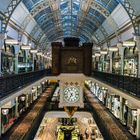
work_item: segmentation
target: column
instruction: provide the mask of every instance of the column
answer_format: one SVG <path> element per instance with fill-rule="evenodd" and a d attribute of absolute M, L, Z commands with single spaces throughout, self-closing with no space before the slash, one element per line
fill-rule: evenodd
<path fill-rule="evenodd" d="M 120 95 L 120 114 L 119 118 L 122 123 L 123 121 L 123 99 Z"/>
<path fill-rule="evenodd" d="M 4 46 L 4 42 L 5 34 L 1 33 L 0 34 L 0 77 L 2 74 L 2 60 L 1 62 L 2 58 L 2 54 L 1 56 L 2 52 L 2 47 Z"/>
<path fill-rule="evenodd" d="M 1 121 L 2 123 L 1 114 L 1 106 L 0 108 L 0 139 L 1 137 L 2 130 L 1 127 L 2 129 L 1 124 L 2 126 Z"/>
<path fill-rule="evenodd" d="M 140 36 L 135 36 L 134 39 L 136 42 L 136 46 L 138 50 L 138 72 L 137 72 L 139 79 L 140 77 Z"/>
<path fill-rule="evenodd" d="M 34 64 L 35 53 L 32 53 L 33 58 L 32 59 L 32 71 L 36 70 L 35 69 Z"/>
<path fill-rule="evenodd" d="M 102 62 L 102 72 L 105 72 L 105 58 L 104 60 L 105 56 L 106 55 L 102 55 L 102 59 L 103 57 Z"/>
<path fill-rule="evenodd" d="M 28 67 L 27 66 L 28 62 L 28 58 L 29 50 L 25 50 L 26 54 L 26 60 L 25 64 L 26 62 L 25 72 L 28 72 Z"/>
<path fill-rule="evenodd" d="M 119 49 L 119 54 L 121 58 L 121 73 L 119 74 L 123 75 L 124 73 L 124 51 L 125 47 L 123 47 L 122 43 L 118 43 L 117 46 Z"/>
<path fill-rule="evenodd" d="M 137 109 L 137 121 L 136 134 L 137 139 L 140 139 L 140 109 Z"/>
<path fill-rule="evenodd" d="M 20 49 L 20 46 L 18 45 L 14 45 L 15 49 L 15 73 L 18 74 L 18 57 Z"/>
<path fill-rule="evenodd" d="M 16 105 L 15 109 L 15 113 L 16 117 L 19 117 L 18 108 L 18 97 L 16 97 L 16 100 L 15 107 Z"/>
<path fill-rule="evenodd" d="M 110 73 L 112 73 L 112 66 L 113 68 L 112 60 L 113 62 L 112 58 L 113 52 L 109 52 L 110 62 Z"/>

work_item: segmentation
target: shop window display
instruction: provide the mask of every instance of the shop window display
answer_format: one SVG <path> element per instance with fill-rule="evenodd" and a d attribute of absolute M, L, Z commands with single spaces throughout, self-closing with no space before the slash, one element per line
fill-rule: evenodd
<path fill-rule="evenodd" d="M 13 107 L 9 108 L 2 108 L 1 114 L 2 128 L 2 134 L 4 134 L 13 124 L 17 118 L 15 115 L 15 104 Z"/>
<path fill-rule="evenodd" d="M 22 95 L 18 97 L 18 110 L 19 114 L 23 114 L 21 113 L 24 112 L 26 107 L 26 95 Z"/>
<path fill-rule="evenodd" d="M 29 54 L 27 57 L 26 54 L 25 50 L 20 50 L 18 58 L 18 72 L 21 73 L 25 72 L 28 71 L 26 72 L 32 71 L 32 56 L 29 52 Z"/>
<path fill-rule="evenodd" d="M 113 63 L 112 69 L 112 73 L 119 74 L 121 73 L 121 60 L 119 54 L 119 52 L 113 52 L 113 55 L 112 62 L 113 60 L 112 65 Z"/>
<path fill-rule="evenodd" d="M 100 61 L 100 57 L 96 57 L 95 60 L 94 64 L 95 62 L 95 70 L 98 71 L 99 71 L 99 69 L 100 65 L 101 65 L 99 61 Z"/>
<path fill-rule="evenodd" d="M 103 73 L 104 69 L 104 56 L 100 56 L 99 58 L 98 65 L 98 71 L 102 71 Z"/>
<path fill-rule="evenodd" d="M 13 74 L 14 72 L 15 65 L 14 67 L 15 63 L 14 59 L 15 57 L 15 51 L 14 46 L 10 45 L 5 45 L 3 49 L 2 50 L 2 59 L 1 57 L 2 61 L 2 74 L 4 75 Z"/>
<path fill-rule="evenodd" d="M 106 56 L 105 54 L 104 61 L 104 72 L 109 72 L 110 66 L 110 59 L 108 53 Z"/>
<path fill-rule="evenodd" d="M 137 75 L 137 66 L 138 68 L 137 63 L 138 59 L 137 50 L 134 46 L 134 48 L 126 48 L 124 52 L 124 75 L 129 76 L 136 77 Z"/>

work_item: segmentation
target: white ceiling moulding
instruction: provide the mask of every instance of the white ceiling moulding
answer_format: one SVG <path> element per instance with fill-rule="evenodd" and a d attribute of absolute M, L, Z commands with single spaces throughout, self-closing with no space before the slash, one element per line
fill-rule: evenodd
<path fill-rule="evenodd" d="M 101 49 L 100 54 L 104 55 L 108 54 L 108 51 L 106 50 L 102 50 Z"/>
<path fill-rule="evenodd" d="M 38 56 L 42 56 L 42 52 L 38 52 L 37 54 Z"/>
<path fill-rule="evenodd" d="M 30 53 L 37 53 L 39 51 L 37 50 L 30 50 Z"/>
<path fill-rule="evenodd" d="M 124 41 L 123 44 L 123 46 L 129 47 L 133 47 L 137 44 L 136 43 L 135 41 Z"/>
<path fill-rule="evenodd" d="M 102 55 L 99 53 L 95 53 L 95 57 L 100 57 Z"/>
<path fill-rule="evenodd" d="M 25 45 L 21 46 L 21 49 L 24 50 L 30 50 L 31 48 L 32 47 L 28 45 Z"/>
<path fill-rule="evenodd" d="M 5 39 L 5 43 L 11 45 L 15 45 L 19 44 L 18 40 L 12 39 Z"/>
<path fill-rule="evenodd" d="M 116 47 L 109 47 L 108 50 L 113 52 L 117 52 L 118 50 L 118 48 Z"/>

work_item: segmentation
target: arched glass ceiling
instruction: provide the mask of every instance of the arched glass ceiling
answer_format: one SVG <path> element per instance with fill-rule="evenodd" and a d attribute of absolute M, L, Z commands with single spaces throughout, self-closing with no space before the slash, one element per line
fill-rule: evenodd
<path fill-rule="evenodd" d="M 92 6 L 93 2 L 100 4 L 103 8 L 107 9 L 107 10 L 110 14 L 118 4 L 119 2 L 116 0 L 23 0 L 23 2 L 29 11 L 29 12 L 33 11 L 33 9 L 40 5 L 41 2 L 44 1 L 48 2 L 48 5 L 44 7 L 40 7 L 37 13 L 38 14 L 35 14 L 34 18 L 46 35 L 49 40 L 49 41 L 53 41 L 56 37 L 63 36 L 63 37 L 74 36 L 81 37 L 79 38 L 83 41 L 89 41 L 90 39 L 89 34 L 90 36 L 94 36 L 94 32 L 98 29 L 100 25 L 104 22 L 105 18 L 101 12 Z"/>

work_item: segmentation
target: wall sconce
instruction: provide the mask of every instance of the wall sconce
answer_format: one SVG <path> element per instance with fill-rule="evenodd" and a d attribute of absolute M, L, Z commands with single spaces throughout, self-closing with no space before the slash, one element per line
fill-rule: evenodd
<path fill-rule="evenodd" d="M 43 80 L 42 84 L 44 85 L 45 83 Z"/>
<path fill-rule="evenodd" d="M 24 95 L 20 97 L 21 102 L 22 101 L 25 101 L 25 96 Z"/>
<path fill-rule="evenodd" d="M 6 39 L 5 42 L 6 44 L 13 45 L 19 44 L 19 42 L 17 40 L 13 39 Z"/>
<path fill-rule="evenodd" d="M 124 41 L 123 44 L 123 46 L 129 47 L 133 47 L 137 44 L 136 43 L 135 41 Z"/>
<path fill-rule="evenodd" d="M 30 50 L 31 48 L 31 46 L 27 45 L 23 46 L 21 46 L 21 49 L 24 50 Z"/>
<path fill-rule="evenodd" d="M 137 116 L 137 112 L 138 111 L 134 110 L 132 111 L 134 116 Z"/>
<path fill-rule="evenodd" d="M 4 108 L 6 109 L 2 109 L 2 113 L 3 115 L 7 115 L 9 113 L 9 109 L 7 108 L 8 109 Z"/>

